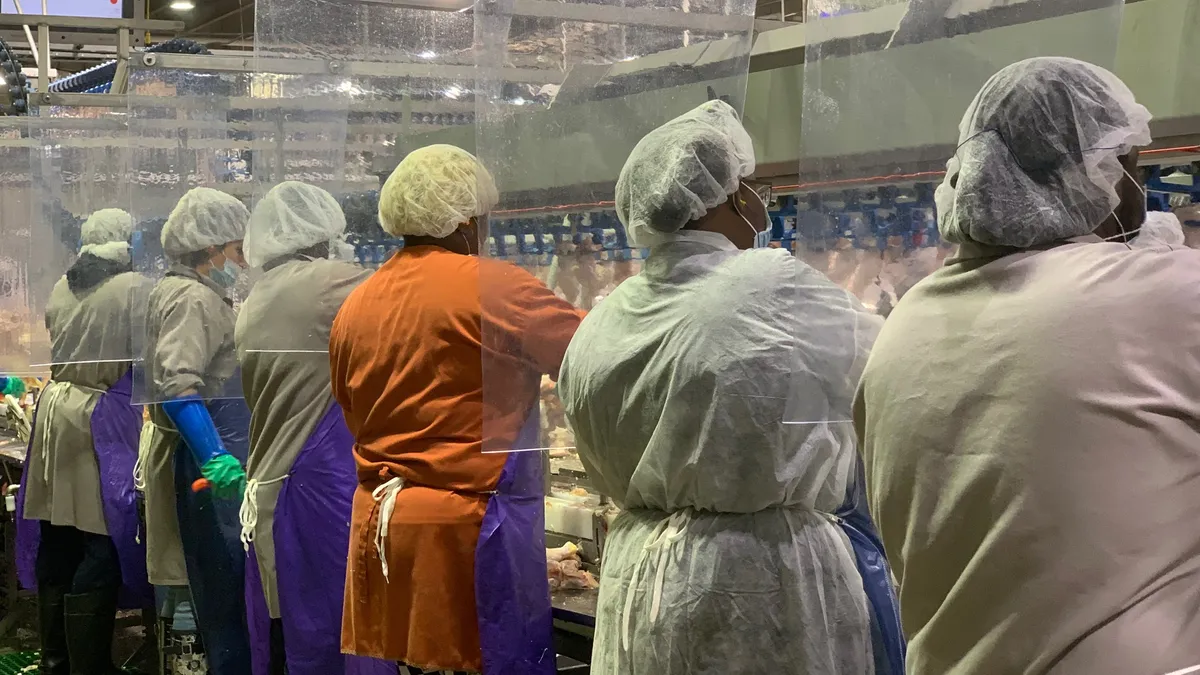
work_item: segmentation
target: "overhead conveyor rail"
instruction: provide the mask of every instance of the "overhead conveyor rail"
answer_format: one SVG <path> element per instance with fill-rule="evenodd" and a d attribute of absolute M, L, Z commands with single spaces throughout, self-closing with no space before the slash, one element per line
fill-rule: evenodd
<path fill-rule="evenodd" d="M 151 31 L 172 36 L 184 29 L 183 21 L 140 19 L 118 19 L 22 14 L 0 14 L 0 28 L 36 27 L 36 42 L 33 46 L 37 57 L 39 91 L 30 96 L 27 106 L 54 105 L 105 105 L 101 102 L 89 103 L 87 99 L 69 98 L 76 96 L 93 96 L 86 94 L 53 93 L 49 88 L 51 67 L 51 30 L 71 30 L 81 34 L 116 34 L 117 58 L 113 64 L 112 93 L 123 93 L 128 77 L 128 65 L 132 52 L 132 32 Z M 107 107 L 118 107 L 110 103 Z"/>

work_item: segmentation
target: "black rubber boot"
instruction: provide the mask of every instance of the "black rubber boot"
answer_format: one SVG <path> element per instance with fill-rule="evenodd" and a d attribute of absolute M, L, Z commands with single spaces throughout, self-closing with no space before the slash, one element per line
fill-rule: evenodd
<path fill-rule="evenodd" d="M 44 586 L 39 588 L 38 601 L 39 636 L 41 647 L 40 674 L 45 675 L 71 675 L 65 620 L 64 589 Z"/>
<path fill-rule="evenodd" d="M 111 675 L 122 672 L 113 665 L 112 654 L 118 593 L 116 588 L 81 594 L 65 596 L 66 633 L 70 659 L 70 675 Z"/>

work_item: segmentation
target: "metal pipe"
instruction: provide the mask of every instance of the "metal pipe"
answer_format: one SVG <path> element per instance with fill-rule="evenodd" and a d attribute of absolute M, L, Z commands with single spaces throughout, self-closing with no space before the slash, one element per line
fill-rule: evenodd
<path fill-rule="evenodd" d="M 35 61 L 35 65 L 40 65 L 40 55 L 35 41 L 30 28 L 28 24 L 23 24 L 23 28 Z M 24 15 L 23 9 L 19 0 L 14 0 L 14 5 L 18 14 Z M 39 87 L 45 86 L 39 82 Z"/>

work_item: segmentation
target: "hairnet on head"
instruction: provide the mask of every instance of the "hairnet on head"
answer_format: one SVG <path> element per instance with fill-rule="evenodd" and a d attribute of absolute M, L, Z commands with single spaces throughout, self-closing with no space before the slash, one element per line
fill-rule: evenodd
<path fill-rule="evenodd" d="M 741 180 L 754 172 L 755 161 L 752 141 L 734 109 L 723 101 L 713 99 L 649 132 L 635 147 L 620 172 L 616 189 L 616 210 L 631 242 L 638 247 L 648 246 L 662 239 L 663 235 L 673 233 L 727 200 L 738 188 Z"/>
<path fill-rule="evenodd" d="M 167 256 L 174 258 L 190 253 L 244 239 L 247 222 L 250 215 L 249 211 L 237 198 L 212 188 L 197 187 L 186 193 L 175 206 L 163 227 L 161 235 L 161 243 Z"/>
<path fill-rule="evenodd" d="M 379 221 L 386 232 L 395 236 L 413 235 L 443 238 L 452 234 L 460 224 L 466 223 L 470 218 L 487 214 L 498 203 L 498 191 L 492 176 L 474 155 L 455 146 L 439 144 L 420 148 L 408 154 L 385 182 L 379 196 Z"/>
<path fill-rule="evenodd" d="M 247 263 L 253 267 L 260 267 L 273 260 L 319 244 L 332 242 L 340 238 L 346 228 L 346 218 L 337 200 L 326 190 L 296 181 L 286 181 L 272 188 L 258 203 L 251 214 L 244 241 L 244 251 Z"/>
<path fill-rule="evenodd" d="M 1129 244 L 1135 248 L 1180 247 L 1185 246 L 1185 237 L 1180 219 L 1173 213 L 1156 211 L 1149 211 L 1137 237 Z"/>
<path fill-rule="evenodd" d="M 941 235 L 949 241 L 1026 248 L 1091 233 L 1101 225 L 1121 202 L 1116 189 L 1125 172 L 1118 158 L 1150 142 L 1150 112 L 1137 102 L 1128 87 L 1112 73 L 1097 66 L 1066 58 L 1037 58 L 1016 63 L 998 72 L 982 87 L 960 124 L 959 146 L 936 197 Z"/>
<path fill-rule="evenodd" d="M 129 243 L 133 228 L 132 216 L 123 209 L 109 208 L 93 212 L 81 226 L 81 254 L 88 254 L 115 262 L 130 262 Z"/>

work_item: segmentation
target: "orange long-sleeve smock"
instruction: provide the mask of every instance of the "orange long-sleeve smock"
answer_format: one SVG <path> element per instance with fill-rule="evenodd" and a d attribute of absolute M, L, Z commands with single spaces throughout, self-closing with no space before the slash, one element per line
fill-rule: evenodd
<path fill-rule="evenodd" d="M 509 448 L 536 401 L 542 373 L 556 374 L 582 314 L 521 268 L 425 246 L 403 249 L 349 296 L 332 326 L 330 350 L 333 390 L 354 436 L 359 485 L 354 499 L 343 623 L 343 651 L 396 661 L 421 668 L 480 672 L 482 668 L 475 599 L 475 550 L 488 500 L 499 479 L 507 455 L 483 453 L 483 449 Z M 385 580 L 376 546 L 380 509 L 371 492 L 395 476 L 402 479 L 384 545 L 391 579 Z"/>

